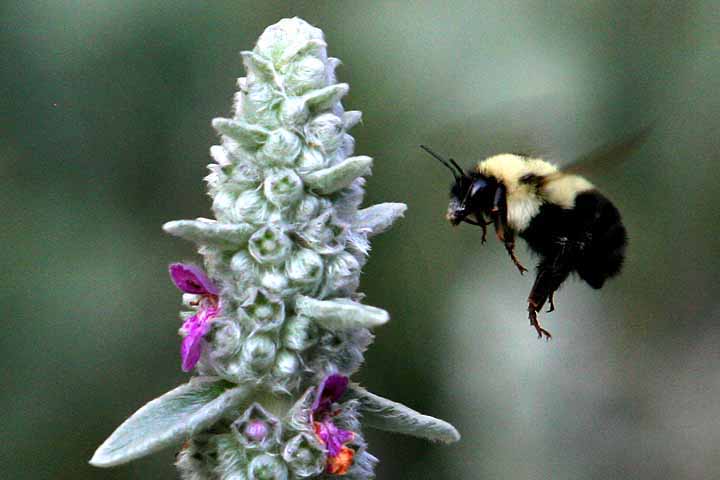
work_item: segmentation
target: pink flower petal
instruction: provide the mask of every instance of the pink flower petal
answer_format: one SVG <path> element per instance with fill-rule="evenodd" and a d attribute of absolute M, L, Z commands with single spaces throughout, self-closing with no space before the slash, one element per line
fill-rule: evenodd
<path fill-rule="evenodd" d="M 329 457 L 337 456 L 341 451 L 344 444 L 349 442 L 355 437 L 353 432 L 337 428 L 329 417 L 321 422 L 315 422 L 315 431 L 317 435 L 327 448 Z"/>
<path fill-rule="evenodd" d="M 171 278 L 175 285 L 182 291 L 186 293 L 197 294 L 205 294 L 218 295 L 219 291 L 207 276 L 203 270 L 193 265 L 178 263 L 174 263 L 169 266 L 169 270 Z"/>
<path fill-rule="evenodd" d="M 317 413 L 328 411 L 333 403 L 339 400 L 346 391 L 349 381 L 348 377 L 338 374 L 331 374 L 325 378 L 318 388 L 317 394 L 312 406 L 313 413 Z"/>
<path fill-rule="evenodd" d="M 182 327 L 186 334 L 181 345 L 182 370 L 188 372 L 192 370 L 199 360 L 202 350 L 202 340 L 204 336 L 210 329 L 210 322 L 214 316 L 218 313 L 219 308 L 202 309 L 196 314 L 186 320 Z"/>
<path fill-rule="evenodd" d="M 202 350 L 202 336 L 194 335 L 188 335 L 183 339 L 181 347 L 181 355 L 182 363 L 181 367 L 184 372 L 188 372 L 192 370 L 199 360 Z"/>

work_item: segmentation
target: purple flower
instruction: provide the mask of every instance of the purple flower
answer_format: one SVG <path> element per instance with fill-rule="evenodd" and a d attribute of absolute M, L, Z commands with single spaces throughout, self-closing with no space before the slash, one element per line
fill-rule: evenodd
<path fill-rule="evenodd" d="M 350 431 L 337 428 L 333 423 L 331 418 L 327 418 L 322 421 L 314 423 L 315 432 L 327 449 L 329 457 L 335 457 L 339 455 L 345 443 L 352 441 L 354 437 L 354 433 Z"/>
<path fill-rule="evenodd" d="M 347 389 L 349 381 L 348 377 L 338 374 L 331 374 L 324 379 L 319 386 L 317 394 L 312 406 L 313 413 L 315 414 L 319 412 L 329 411 L 332 404 L 340 399 Z"/>
<path fill-rule="evenodd" d="M 268 425 L 262 420 L 255 419 L 249 421 L 244 430 L 244 435 L 250 440 L 258 443 L 262 441 L 268 435 L 269 431 Z"/>
<path fill-rule="evenodd" d="M 185 293 L 205 295 L 212 295 L 217 296 L 219 292 L 213 283 L 209 279 L 203 270 L 193 265 L 177 263 L 169 265 L 169 270 L 172 280 L 179 289 Z"/>
<path fill-rule="evenodd" d="M 199 295 L 202 297 L 197 301 L 198 309 L 197 313 L 186 320 L 182 326 L 185 337 L 182 342 L 181 348 L 182 370 L 188 372 L 192 370 L 199 360 L 202 350 L 202 339 L 208 332 L 210 328 L 210 322 L 220 311 L 218 289 L 201 269 L 192 265 L 173 263 L 169 268 L 171 279 L 180 290 L 186 293 Z"/>
<path fill-rule="evenodd" d="M 338 412 L 332 412 L 332 405 L 340 399 L 347 389 L 349 381 L 348 377 L 338 374 L 331 374 L 324 379 L 318 387 L 316 397 L 312 405 L 312 417 L 314 429 L 317 436 L 326 448 L 328 457 L 328 473 L 343 475 L 352 463 L 354 452 L 344 445 L 354 439 L 355 433 L 338 428 L 333 422 L 333 418 Z"/>

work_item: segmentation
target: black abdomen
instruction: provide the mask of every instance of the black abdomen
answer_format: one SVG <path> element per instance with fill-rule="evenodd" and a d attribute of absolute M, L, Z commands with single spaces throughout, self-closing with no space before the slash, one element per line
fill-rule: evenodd
<path fill-rule="evenodd" d="M 619 212 L 609 200 L 596 190 L 592 190 L 577 194 L 574 209 L 564 209 L 556 205 L 548 204 L 541 206 L 539 214 L 534 217 L 527 229 L 520 233 L 532 250 L 544 258 L 553 259 L 563 265 L 557 265 L 570 272 L 574 271 L 593 288 L 601 288 L 606 279 L 619 273 L 625 256 L 627 237 Z"/>

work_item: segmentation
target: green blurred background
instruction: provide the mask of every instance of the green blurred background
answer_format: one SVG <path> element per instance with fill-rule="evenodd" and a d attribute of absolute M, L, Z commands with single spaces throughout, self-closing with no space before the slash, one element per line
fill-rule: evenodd
<path fill-rule="evenodd" d="M 243 75 L 238 51 L 251 48 L 262 29 L 284 17 L 298 15 L 326 31 L 330 54 L 343 59 L 338 78 L 352 85 L 345 108 L 363 110 L 365 122 L 354 130 L 358 153 L 376 158 L 365 202 L 402 201 L 410 205 L 405 220 L 376 240 L 361 284 L 369 303 L 390 310 L 393 320 L 379 331 L 358 379 L 376 392 L 455 423 L 463 435 L 461 443 L 446 446 L 370 431 L 371 450 L 381 458 L 380 479 L 529 479 L 720 478 L 720 167 L 720 4 L 716 1 L 608 1 L 304 2 L 48 0 L 1 3 L 0 127 L 2 356 L 0 477 L 10 479 L 175 479 L 172 450 L 108 471 L 86 464 L 94 450 L 120 422 L 141 405 L 187 379 L 179 368 L 177 320 L 180 298 L 165 272 L 168 262 L 195 258 L 193 246 L 165 235 L 159 228 L 167 220 L 210 215 L 203 183 L 210 146 L 217 141 L 209 120 L 228 114 L 236 78 Z M 631 239 L 625 274 L 597 293 L 579 282 L 569 282 L 557 296 L 558 311 L 540 318 L 554 335 L 552 342 L 538 341 L 526 318 L 525 300 L 533 278 L 519 276 L 497 241 L 480 247 L 478 230 L 468 226 L 453 230 L 444 220 L 449 174 L 416 147 L 423 142 L 468 164 L 494 152 L 532 149 L 557 159 L 570 159 L 654 121 L 656 126 L 647 142 L 624 164 L 591 177 L 622 210 Z M 518 254 L 529 264 L 528 252 L 522 246 Z"/>

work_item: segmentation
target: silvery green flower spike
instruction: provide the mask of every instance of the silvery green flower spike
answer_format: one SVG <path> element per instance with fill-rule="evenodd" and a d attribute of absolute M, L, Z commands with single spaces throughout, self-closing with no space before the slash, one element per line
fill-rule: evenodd
<path fill-rule="evenodd" d="M 350 87 L 335 80 L 336 59 L 328 58 L 322 32 L 297 18 L 285 19 L 265 30 L 253 51 L 241 53 L 248 76 L 239 80 L 232 118 L 212 121 L 222 141 L 209 152 L 214 160 L 206 179 L 215 219 L 178 220 L 164 224 L 166 232 L 197 244 L 204 266 L 176 263 L 170 266 L 170 279 L 183 294 L 181 368 L 195 373 L 189 382 L 148 403 L 121 425 L 99 448 L 90 462 L 100 468 L 121 464 L 165 448 L 178 448 L 177 465 L 183 479 L 286 480 L 343 476 L 356 480 L 372 478 L 376 458 L 368 452 L 362 433 L 361 418 L 368 426 L 444 442 L 458 441 L 459 433 L 449 424 L 368 392 L 348 379 L 362 362 L 364 350 L 373 339 L 370 330 L 389 321 L 388 311 L 362 303 L 357 290 L 360 272 L 370 248 L 368 239 L 388 229 L 406 210 L 405 204 L 387 203 L 361 208 L 364 177 L 370 174 L 372 158 L 353 155 L 354 139 L 346 132 L 361 121 L 361 112 L 344 110 L 340 101 Z"/>

